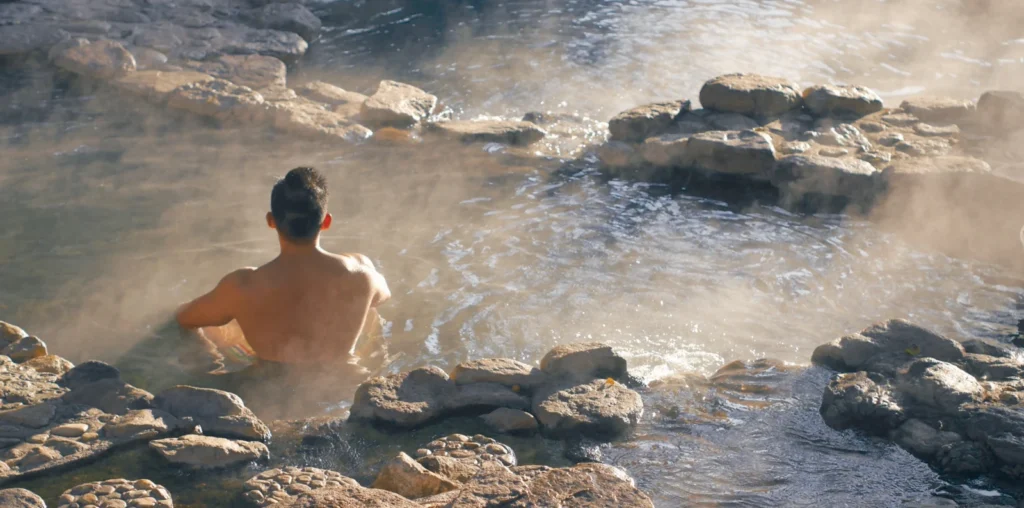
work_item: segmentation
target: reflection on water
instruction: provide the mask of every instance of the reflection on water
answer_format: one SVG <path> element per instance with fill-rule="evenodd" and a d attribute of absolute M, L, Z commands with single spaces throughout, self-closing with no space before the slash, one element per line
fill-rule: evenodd
<path fill-rule="evenodd" d="M 997 268 L 924 251 L 844 216 L 797 217 L 753 196 L 721 200 L 633 182 L 604 181 L 588 157 L 570 163 L 478 146 L 459 149 L 428 142 L 406 146 L 332 146 L 281 139 L 264 132 L 220 131 L 202 122 L 124 104 L 89 85 L 61 83 L 43 69 L 4 70 L 0 80 L 0 137 L 5 145 L 0 167 L 0 266 L 0 316 L 44 337 L 54 351 L 77 361 L 93 357 L 118 363 L 132 382 L 153 390 L 188 379 L 177 363 L 177 332 L 165 326 L 172 309 L 238 266 L 265 263 L 277 253 L 275 240 L 263 222 L 272 183 L 290 167 L 312 163 L 327 173 L 336 223 L 323 242 L 327 249 L 366 252 L 389 280 L 395 299 L 383 311 L 398 369 L 430 363 L 448 367 L 471 357 L 506 356 L 534 363 L 555 343 L 594 339 L 617 346 L 647 380 L 693 371 L 710 374 L 727 361 L 767 356 L 805 365 L 814 346 L 883 318 L 904 317 L 947 334 L 1002 338 L 1011 331 L 1023 283 Z M 1020 49 L 995 22 L 983 40 L 963 36 L 977 21 L 957 10 L 983 3 L 922 1 L 871 3 L 878 17 L 868 18 L 860 2 L 718 1 L 600 2 L 596 1 L 418 2 L 389 1 L 324 3 L 325 36 L 293 81 L 322 76 L 349 88 L 369 91 L 380 76 L 409 80 L 436 93 L 463 118 L 485 113 L 513 117 L 532 109 L 578 114 L 551 129 L 564 134 L 537 149 L 546 154 L 570 154 L 603 131 L 598 121 L 625 107 L 653 99 L 695 96 L 701 82 L 720 72 L 740 70 L 784 75 L 803 81 L 850 80 L 893 92 L 913 87 L 973 94 L 1019 75 Z M 714 389 L 660 389 L 645 395 L 650 409 L 636 439 L 606 448 L 605 457 L 633 473 L 660 505 L 801 506 L 845 504 L 883 507 L 943 485 L 927 467 L 891 445 L 827 429 L 815 412 L 826 375 L 814 369 L 769 378 L 770 394 L 752 401 Z M 284 462 L 320 465 L 357 475 L 378 461 L 450 429 L 430 428 L 399 438 L 340 428 L 328 451 L 275 453 Z M 544 442 L 512 443 L 523 455 L 547 447 Z M 543 462 L 559 461 L 557 454 L 534 457 Z"/>

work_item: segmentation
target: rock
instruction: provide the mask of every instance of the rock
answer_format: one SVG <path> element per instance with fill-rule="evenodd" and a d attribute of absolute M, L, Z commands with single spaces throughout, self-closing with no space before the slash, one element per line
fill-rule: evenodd
<path fill-rule="evenodd" d="M 878 384 L 865 371 L 835 375 L 831 380 L 824 393 L 820 409 L 823 419 L 829 427 L 840 430 L 856 427 L 876 435 L 885 435 L 902 425 L 906 418 L 904 411 L 887 388 Z"/>
<path fill-rule="evenodd" d="M 924 123 L 919 123 L 914 125 L 914 130 L 917 135 L 925 137 L 945 137 L 954 138 L 959 136 L 960 130 L 957 125 L 939 126 L 935 126 Z"/>
<path fill-rule="evenodd" d="M 467 481 L 480 472 L 482 462 L 479 464 L 458 459 L 445 455 L 435 455 L 431 454 L 418 458 L 416 461 L 428 470 L 438 474 L 443 477 L 456 482 L 463 482 Z"/>
<path fill-rule="evenodd" d="M 786 155 L 797 154 L 802 154 L 812 149 L 812 145 L 806 142 L 791 142 L 785 144 L 780 152 Z"/>
<path fill-rule="evenodd" d="M 853 124 L 838 124 L 840 125 L 830 126 L 822 132 L 812 131 L 813 140 L 821 144 L 826 145 L 840 147 L 857 148 L 867 152 L 872 148 L 872 144 L 864 134 Z"/>
<path fill-rule="evenodd" d="M 262 114 L 263 97 L 258 93 L 247 87 L 237 85 L 221 79 L 215 79 L 207 81 L 190 83 L 176 89 L 169 95 L 168 108 L 184 110 L 197 115 L 210 117 L 224 121 L 250 121 Z"/>
<path fill-rule="evenodd" d="M 428 443 L 422 450 L 417 452 L 420 463 L 430 470 L 457 481 L 461 481 L 466 478 L 464 472 L 478 470 L 490 462 L 497 462 L 504 466 L 517 466 L 517 459 L 514 452 L 510 447 L 491 438 L 481 435 L 468 436 L 460 434 L 453 434 Z M 462 466 L 454 466 L 441 458 L 454 460 L 460 462 Z"/>
<path fill-rule="evenodd" d="M 454 490 L 460 488 L 458 484 L 433 472 L 429 471 L 406 454 L 401 452 L 397 457 L 386 464 L 381 470 L 371 488 L 390 491 L 411 499 L 426 497 Z"/>
<path fill-rule="evenodd" d="M 411 85 L 385 80 L 380 83 L 375 93 L 362 104 L 361 114 L 363 121 L 374 127 L 388 126 L 402 128 L 412 126 L 427 118 L 433 111 L 437 103 L 437 98 Z"/>
<path fill-rule="evenodd" d="M 892 155 L 885 152 L 866 152 L 858 155 L 858 158 L 873 165 L 878 169 L 881 169 L 887 166 L 892 160 Z"/>
<path fill-rule="evenodd" d="M 93 506 L 97 506 L 105 508 L 122 507 L 141 508 L 148 507 L 173 508 L 173 502 L 167 489 L 149 480 L 143 479 L 133 481 L 121 478 L 83 484 L 74 487 L 64 492 L 61 496 L 58 508 L 67 508 Z"/>
<path fill-rule="evenodd" d="M 945 155 L 951 151 L 951 145 L 949 140 L 941 138 L 932 138 L 930 139 L 921 138 L 911 141 L 904 141 L 896 144 L 894 148 L 898 151 L 914 157 L 935 156 Z"/>
<path fill-rule="evenodd" d="M 882 123 L 877 122 L 873 121 L 864 121 L 859 123 L 860 128 L 863 132 L 872 133 L 880 133 L 886 131 L 887 127 Z"/>
<path fill-rule="evenodd" d="M 275 86 L 267 88 L 262 88 L 255 91 L 264 97 L 265 103 L 282 102 L 295 101 L 298 97 L 294 90 L 281 86 Z M 268 104 L 269 107 L 272 104 Z"/>
<path fill-rule="evenodd" d="M 952 500 L 933 496 L 929 496 L 927 499 L 908 501 L 901 504 L 899 508 L 956 508 L 960 505 Z"/>
<path fill-rule="evenodd" d="M 589 439 L 575 438 L 570 438 L 563 442 L 564 449 L 563 454 L 564 457 L 574 463 L 585 463 L 589 462 L 600 463 L 603 459 L 603 453 L 598 442 Z"/>
<path fill-rule="evenodd" d="M 272 104 L 268 108 L 275 129 L 298 136 L 313 139 L 330 139 L 351 142 L 364 141 L 373 135 L 372 131 L 361 125 L 352 122 L 351 118 L 327 109 L 321 104 L 303 98 L 285 102 Z"/>
<path fill-rule="evenodd" d="M 119 415 L 123 415 L 132 410 L 146 409 L 151 407 L 153 395 L 146 391 L 133 386 L 118 379 L 106 379 L 77 387 L 62 397 L 63 402 L 70 404 L 79 404 L 97 408 L 107 413 Z"/>
<path fill-rule="evenodd" d="M 819 150 L 818 154 L 822 156 L 831 157 L 840 157 L 844 156 L 849 155 L 849 150 L 842 148 L 834 148 L 826 147 Z"/>
<path fill-rule="evenodd" d="M 531 433 L 536 431 L 539 427 L 537 420 L 533 415 L 525 411 L 506 408 L 500 408 L 480 417 L 485 423 L 500 432 L 507 433 Z"/>
<path fill-rule="evenodd" d="M 158 70 L 167 64 L 168 60 L 166 55 L 154 49 L 148 48 L 138 47 L 129 49 L 135 59 L 137 70 Z"/>
<path fill-rule="evenodd" d="M 287 467 L 283 469 L 277 468 L 265 471 L 246 481 L 244 485 L 245 497 L 251 505 L 262 507 L 278 504 L 287 504 L 295 501 L 298 496 L 315 492 L 320 489 L 344 486 L 360 487 L 356 481 L 337 472 L 311 467 Z"/>
<path fill-rule="evenodd" d="M 58 384 L 69 389 L 74 390 L 82 386 L 98 381 L 109 379 L 120 380 L 121 376 L 118 369 L 110 365 L 99 361 L 91 360 L 80 364 L 66 373 L 58 380 Z"/>
<path fill-rule="evenodd" d="M 916 97 L 903 101 L 900 108 L 925 122 L 939 124 L 957 124 L 969 119 L 975 110 L 974 102 L 942 97 Z"/>
<path fill-rule="evenodd" d="M 458 385 L 477 383 L 495 383 L 510 387 L 518 386 L 522 388 L 530 389 L 543 383 L 547 378 L 543 371 L 521 362 L 505 358 L 487 358 L 460 363 L 454 368 L 451 374 L 452 380 Z"/>
<path fill-rule="evenodd" d="M 357 485 L 343 484 L 342 485 L 319 489 L 299 495 L 294 502 L 287 505 L 297 508 L 350 507 L 409 508 L 423 508 L 420 504 L 409 500 L 397 494 L 380 489 L 364 488 Z"/>
<path fill-rule="evenodd" d="M 53 46 L 69 38 L 69 33 L 51 26 L 31 24 L 16 24 L 14 25 L 0 26 L 0 56 L 25 55 L 36 52 L 46 52 Z"/>
<path fill-rule="evenodd" d="M 477 411 L 503 407 L 517 409 L 530 409 L 530 399 L 509 387 L 494 383 L 473 383 L 459 386 L 454 394 L 442 401 L 443 411 L 447 413 L 463 413 L 467 411 Z"/>
<path fill-rule="evenodd" d="M 1015 347 L 1008 344 L 989 339 L 979 338 L 971 338 L 961 342 L 962 346 L 967 353 L 990 356 L 1000 358 L 1015 358 Z"/>
<path fill-rule="evenodd" d="M 219 390 L 179 385 L 160 392 L 153 401 L 154 407 L 165 411 L 178 418 L 191 418 L 194 423 L 202 427 L 205 434 L 224 437 L 268 441 L 271 434 L 269 428 L 246 407 L 240 397 L 232 393 Z"/>
<path fill-rule="evenodd" d="M 222 37 L 218 41 L 220 53 L 242 55 L 255 54 L 274 57 L 288 64 L 297 60 L 305 54 L 308 48 L 308 43 L 301 37 L 295 33 L 269 29 L 256 29 L 240 26 L 218 27 L 217 31 Z M 205 52 L 201 55 L 189 54 L 182 54 L 184 59 L 203 60 L 208 56 Z"/>
<path fill-rule="evenodd" d="M 940 431 L 918 419 L 907 419 L 893 434 L 892 438 L 896 443 L 916 456 L 928 460 L 935 456 L 944 446 L 961 441 L 961 437 L 954 432 Z"/>
<path fill-rule="evenodd" d="M 312 42 L 318 38 L 322 23 L 320 19 L 299 2 L 283 2 L 281 3 L 270 3 L 262 7 L 248 12 L 245 17 L 250 24 L 258 28 L 263 28 L 295 33 L 308 42 Z"/>
<path fill-rule="evenodd" d="M 74 364 L 67 360 L 56 355 L 51 355 L 47 355 L 34 358 L 24 363 L 25 366 L 30 367 L 41 373 L 46 373 L 58 375 L 62 375 L 74 368 Z"/>
<path fill-rule="evenodd" d="M 156 440 L 149 443 L 150 448 L 157 452 L 170 463 L 195 468 L 221 468 L 254 461 L 269 459 L 269 450 L 265 444 L 258 442 L 233 440 L 201 435 L 186 435 L 179 438 L 172 438 Z"/>
<path fill-rule="evenodd" d="M 188 71 L 168 71 L 144 70 L 124 75 L 112 82 L 113 86 L 128 93 L 161 103 L 166 100 L 172 91 L 178 88 L 195 83 L 210 81 L 215 79 L 211 76 L 200 72 Z"/>
<path fill-rule="evenodd" d="M 329 104 L 334 107 L 334 112 L 351 117 L 359 116 L 362 104 L 369 98 L 361 93 L 348 91 L 333 85 L 320 81 L 313 81 L 295 88 L 296 93 L 313 101 Z"/>
<path fill-rule="evenodd" d="M 0 351 L 1 354 L 10 358 L 17 363 L 22 363 L 37 358 L 48 355 L 46 344 L 37 337 L 31 336 L 27 336 L 19 339 L 9 344 Z"/>
<path fill-rule="evenodd" d="M 6 461 L 8 465 L 18 467 L 22 473 L 39 469 L 43 469 L 48 465 L 58 461 L 63 457 L 60 452 L 49 447 L 37 444 L 31 445 L 21 445 L 12 449 L 8 455 L 15 457 L 13 460 Z"/>
<path fill-rule="evenodd" d="M 103 428 L 103 435 L 109 439 L 120 440 L 150 439 L 155 437 L 164 435 L 180 427 L 181 423 L 174 416 L 159 410 L 144 409 L 132 411 L 106 424 Z"/>
<path fill-rule="evenodd" d="M 645 494 L 636 488 L 634 482 L 624 472 L 608 465 L 587 463 L 568 468 L 554 469 L 543 473 L 528 483 L 533 506 L 558 506 L 588 508 L 655 507 L 652 500 Z"/>
<path fill-rule="evenodd" d="M 775 150 L 771 138 L 766 134 L 748 130 L 746 131 L 714 131 L 697 134 L 689 139 L 685 152 L 685 165 L 709 173 L 746 176 L 758 180 L 769 180 L 776 160 Z"/>
<path fill-rule="evenodd" d="M 891 113 L 882 116 L 881 120 L 886 124 L 898 127 L 912 127 L 916 124 L 921 122 L 920 118 L 908 113 Z"/>
<path fill-rule="evenodd" d="M 796 197 L 811 194 L 830 196 L 841 196 L 855 199 L 864 199 L 872 196 L 876 187 L 876 169 L 868 163 L 859 159 L 826 157 L 817 155 L 791 155 L 780 158 L 774 166 L 771 180 L 772 184 L 781 189 L 789 196 Z"/>
<path fill-rule="evenodd" d="M 50 429 L 50 434 L 56 436 L 73 438 L 81 436 L 90 429 L 87 424 L 79 423 L 68 423 Z"/>
<path fill-rule="evenodd" d="M 533 503 L 525 479 L 515 474 L 506 467 L 490 461 L 474 477 L 468 480 L 458 492 L 449 499 L 447 503 L 441 506 L 465 506 L 469 507 L 486 506 L 561 506 L 557 504 L 541 504 Z"/>
<path fill-rule="evenodd" d="M 536 394 L 534 398 L 533 413 L 545 431 L 555 435 L 593 435 L 599 437 L 620 435 L 634 428 L 643 412 L 643 401 L 637 393 L 614 381 L 596 380 L 590 383 L 583 384 L 559 390 L 553 388 Z"/>
<path fill-rule="evenodd" d="M 856 86 L 821 85 L 808 88 L 803 92 L 804 104 L 813 114 L 820 117 L 829 116 L 866 116 L 879 111 L 883 108 L 882 99 L 874 92 L 867 88 Z"/>
<path fill-rule="evenodd" d="M 761 117 L 777 116 L 800 107 L 802 102 L 799 89 L 795 83 L 784 79 L 750 74 L 729 74 L 712 79 L 705 83 L 700 92 L 700 102 L 704 108 L 725 112 L 737 113 L 750 116 Z"/>
<path fill-rule="evenodd" d="M 944 473 L 958 475 L 975 475 L 982 474 L 991 470 L 993 466 L 994 458 L 991 451 L 985 446 L 976 442 L 964 441 L 945 445 L 938 452 L 933 462 L 934 466 Z"/>
<path fill-rule="evenodd" d="M 29 336 L 23 329 L 12 324 L 0 321 L 0 346 L 4 347 L 7 345 Z"/>
<path fill-rule="evenodd" d="M 751 118 L 737 113 L 709 112 L 702 117 L 707 127 L 700 132 L 711 131 L 742 131 L 753 130 L 759 128 L 760 124 Z"/>
<path fill-rule="evenodd" d="M 893 147 L 897 145 L 905 140 L 903 134 L 898 133 L 894 132 L 890 132 L 883 135 L 878 138 L 879 144 L 889 147 Z"/>
<path fill-rule="evenodd" d="M 46 504 L 42 498 L 28 490 L 19 488 L 13 488 L 11 489 L 0 489 L 0 506 L 7 508 L 46 508 Z"/>
<path fill-rule="evenodd" d="M 609 121 L 609 129 L 612 140 L 631 142 L 641 142 L 647 138 L 664 134 L 674 122 L 691 109 L 690 101 L 678 101 L 649 104 L 630 109 L 618 114 Z"/>
<path fill-rule="evenodd" d="M 277 86 L 283 88 L 286 84 L 286 76 L 287 70 L 284 62 L 274 57 L 259 55 L 223 55 L 216 60 L 204 62 L 193 62 L 188 66 L 199 72 L 234 83 L 236 85 L 257 89 L 266 88 Z"/>
<path fill-rule="evenodd" d="M 54 64 L 62 69 L 94 79 L 108 80 L 136 70 L 136 64 L 134 56 L 119 42 L 104 39 L 96 41 L 86 45 L 70 47 L 54 56 Z"/>
<path fill-rule="evenodd" d="M 350 413 L 350 419 L 378 421 L 404 427 L 414 427 L 439 417 L 443 414 L 445 399 L 452 397 L 456 390 L 455 385 L 442 370 L 436 367 L 423 367 L 408 372 L 382 377 L 372 378 L 360 385 L 356 391 Z"/>
<path fill-rule="evenodd" d="M 618 141 L 609 141 L 597 147 L 596 153 L 601 162 L 606 168 L 615 169 L 621 169 L 635 166 L 642 162 L 642 158 L 635 147 L 629 143 Z"/>
<path fill-rule="evenodd" d="M 431 132 L 466 143 L 476 142 L 491 143 L 498 143 L 512 145 L 530 145 L 545 138 L 547 133 L 535 124 L 521 121 L 495 120 L 485 120 L 481 121 L 452 121 L 431 123 L 427 125 Z"/>
<path fill-rule="evenodd" d="M 587 381 L 597 378 L 609 378 L 618 379 L 627 375 L 627 364 L 626 359 L 614 352 L 611 347 L 600 343 L 573 343 L 555 347 L 542 358 L 540 365 L 541 370 L 550 375 L 558 377 L 565 377 L 583 381 Z"/>
<path fill-rule="evenodd" d="M 873 325 L 856 334 L 846 336 L 816 348 L 812 356 L 812 362 L 836 370 L 847 372 L 862 370 L 894 374 L 896 369 L 916 356 L 933 358 L 940 361 L 955 363 L 963 359 L 964 355 L 963 347 L 957 342 L 910 323 L 904 320 L 895 319 Z"/>
<path fill-rule="evenodd" d="M 683 167 L 686 163 L 686 148 L 689 141 L 689 136 L 684 134 L 666 134 L 660 136 L 649 138 L 641 145 L 639 150 L 641 158 L 648 163 L 658 167 Z"/>
<path fill-rule="evenodd" d="M 882 174 L 882 178 L 890 182 L 899 179 L 905 179 L 927 177 L 945 177 L 975 174 L 987 174 L 991 172 L 991 168 L 988 163 L 972 157 L 958 156 L 936 156 L 938 157 L 915 158 L 900 160 L 887 167 Z"/>
<path fill-rule="evenodd" d="M 1013 132 L 1024 126 L 1024 94 L 1014 91 L 990 91 L 984 93 L 977 102 L 977 120 L 981 127 L 988 131 L 1002 133 Z"/>
<path fill-rule="evenodd" d="M 46 426 L 53 418 L 56 412 L 56 408 L 53 404 L 43 403 L 0 412 L 0 425 L 17 425 L 34 428 L 40 428 Z"/>

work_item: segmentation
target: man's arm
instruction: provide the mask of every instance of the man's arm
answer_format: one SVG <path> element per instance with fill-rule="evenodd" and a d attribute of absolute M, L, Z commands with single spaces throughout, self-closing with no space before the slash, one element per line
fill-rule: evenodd
<path fill-rule="evenodd" d="M 391 298 L 391 292 L 384 277 L 376 269 L 372 262 L 367 256 L 360 254 L 355 254 L 354 257 L 364 265 L 365 273 L 368 275 L 373 295 L 370 306 L 373 308 L 380 306 Z"/>
<path fill-rule="evenodd" d="M 242 282 L 245 276 L 253 270 L 248 268 L 230 273 L 223 278 L 213 290 L 179 307 L 176 316 L 178 324 L 182 327 L 191 329 L 212 326 L 221 326 L 231 322 L 234 317 L 234 313 L 240 298 Z"/>

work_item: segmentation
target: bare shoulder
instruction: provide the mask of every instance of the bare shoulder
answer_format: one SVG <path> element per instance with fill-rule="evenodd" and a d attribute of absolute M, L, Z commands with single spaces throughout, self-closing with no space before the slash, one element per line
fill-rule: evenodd
<path fill-rule="evenodd" d="M 372 274 L 377 272 L 370 258 L 362 254 L 356 253 L 342 253 L 340 254 L 333 254 L 334 258 L 338 260 L 339 262 L 347 271 L 355 273 L 359 272 Z"/>
<path fill-rule="evenodd" d="M 248 285 L 257 272 L 257 268 L 253 267 L 244 267 L 231 272 L 224 276 L 220 282 L 220 285 L 228 289 L 241 289 Z"/>

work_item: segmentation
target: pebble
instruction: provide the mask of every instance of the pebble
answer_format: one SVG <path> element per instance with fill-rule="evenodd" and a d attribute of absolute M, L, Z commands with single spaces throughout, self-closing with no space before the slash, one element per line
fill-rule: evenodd
<path fill-rule="evenodd" d="M 81 436 L 88 431 L 89 428 L 87 424 L 79 423 L 71 423 L 69 424 L 65 424 L 51 429 L 50 434 L 58 436 L 72 438 Z"/>

